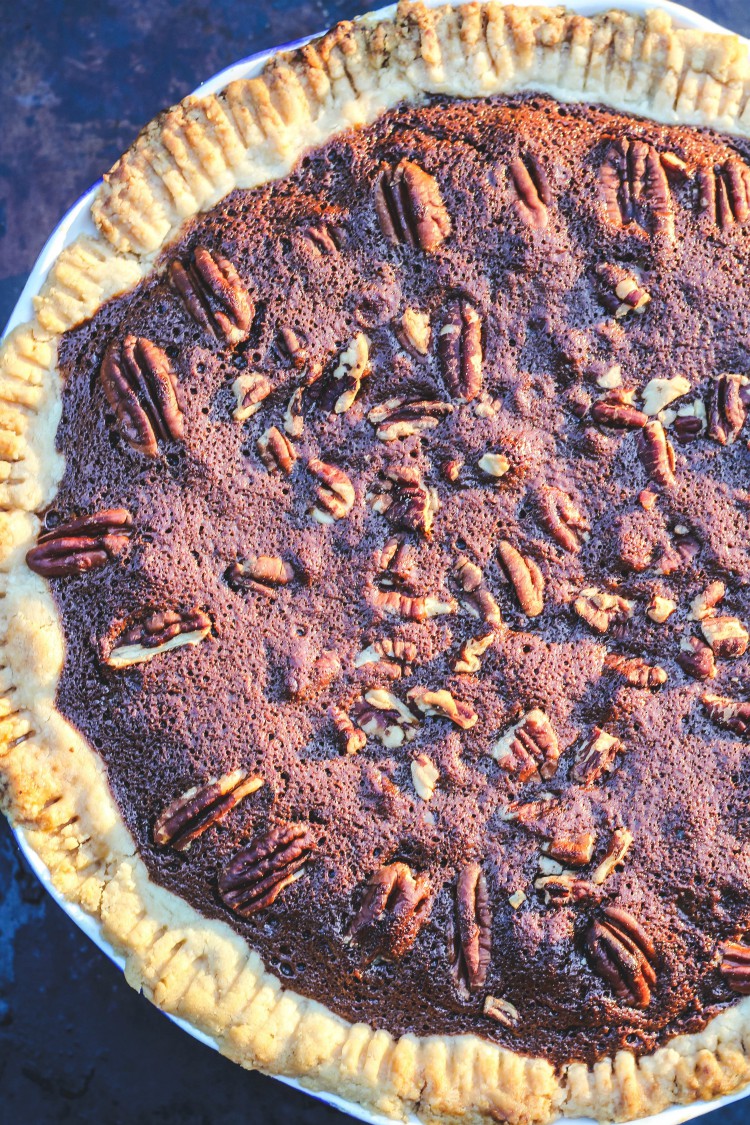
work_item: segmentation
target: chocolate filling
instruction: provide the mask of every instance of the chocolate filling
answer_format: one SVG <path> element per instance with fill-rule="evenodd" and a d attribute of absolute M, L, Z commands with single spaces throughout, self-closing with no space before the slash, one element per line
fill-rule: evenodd
<path fill-rule="evenodd" d="M 67 469 L 47 525 L 110 508 L 126 508 L 134 519 L 127 549 L 98 570 L 51 580 L 68 647 L 57 704 L 105 761 L 112 791 L 154 881 L 242 933 L 284 983 L 348 1018 L 400 1033 L 474 1033 L 554 1062 L 654 1049 L 680 1032 L 695 1032 L 735 998 L 717 967 L 717 946 L 750 926 L 747 742 L 712 721 L 700 699 L 706 691 L 738 699 L 748 682 L 748 658 L 716 658 L 716 679 L 701 683 L 686 671 L 685 637 L 704 638 L 690 602 L 715 579 L 727 588 L 714 614 L 746 621 L 750 549 L 747 428 L 726 445 L 710 436 L 697 404 L 716 400 L 716 375 L 749 371 L 750 315 L 744 281 L 749 247 L 738 161 L 748 159 L 748 143 L 534 96 L 401 107 L 305 156 L 287 179 L 230 196 L 191 223 L 138 290 L 111 302 L 62 341 L 63 409 L 58 438 Z M 105 349 L 130 334 L 150 340 L 172 360 L 184 424 L 182 441 L 160 433 L 156 458 L 135 450 L 123 435 L 99 377 Z M 271 827 L 309 825 L 317 847 L 273 904 L 244 920 L 221 901 L 218 874 L 238 850 Z M 398 860 L 429 883 L 429 904 L 411 948 L 366 964 L 361 941 L 346 939 L 372 873 Z M 167 272 L 173 258 L 189 266 L 197 246 L 231 261 L 255 307 L 249 334 L 231 344 L 192 315 Z M 153 843 L 154 822 L 185 790 L 242 767 L 266 781 L 182 851 Z M 486 880 L 493 950 L 483 986 L 462 988 L 451 968 L 457 878 L 474 861 Z M 592 951 L 592 926 L 609 906 L 626 910 L 645 930 L 656 952 L 633 955 L 656 971 L 648 1002 L 627 979 L 621 996 Z M 101 658 L 146 612 L 203 610 L 213 625 L 210 637 L 131 666 L 110 668 Z M 372 736 L 357 753 L 346 754 L 327 710 L 332 703 L 357 720 L 356 702 L 373 686 L 391 690 L 419 718 L 414 738 L 390 749 Z M 589 866 L 561 865 L 589 885 L 617 829 L 633 834 L 628 854 L 591 897 L 552 903 L 536 883 L 562 840 L 591 833 L 595 846 Z M 489 753 L 500 737 L 534 707 L 544 710 L 559 742 L 560 761 L 545 777 L 505 768 Z M 479 566 L 504 621 L 476 673 L 453 672 L 464 642 L 492 631 L 456 573 L 461 557 Z M 642 391 L 654 378 L 691 384 L 663 420 L 676 457 L 672 485 L 665 451 L 643 449 Z M 301 393 L 304 424 L 291 473 L 267 471 L 255 443 L 272 424 L 282 430 L 287 401 L 318 371 L 321 376 Z M 393 397 L 451 404 L 433 426 L 382 441 L 368 413 Z M 344 471 L 357 493 L 349 514 L 322 525 L 311 516 L 322 480 L 307 465 L 315 457 Z M 338 358 L 360 331 L 369 341 L 369 370 L 351 407 L 336 414 Z M 406 693 L 415 686 L 448 690 L 479 717 L 468 730 L 440 714 L 424 715 Z M 385 615 L 373 603 L 393 592 L 455 602 L 456 610 L 420 621 Z M 273 555 L 288 564 L 289 580 L 263 591 L 231 580 L 233 563 Z M 384 637 L 416 645 L 406 670 L 354 664 L 357 653 Z M 266 375 L 272 389 L 248 421 L 233 420 L 235 379 L 252 371 Z M 598 727 L 621 741 L 609 770 L 584 780 L 577 764 Z M 603 661 L 608 651 L 665 671 L 664 685 L 637 687 Z M 378 554 L 395 534 L 414 549 L 413 571 L 404 576 L 379 569 Z M 426 754 L 440 775 L 430 800 L 417 795 L 410 763 Z M 425 227 L 423 183 L 394 172 L 404 158 L 438 182 Z M 429 314 L 431 337 L 409 341 L 401 321 L 407 308 Z M 518 1011 L 508 1026 L 484 1014 L 485 996 L 501 997 Z M 630 604 L 582 606 L 573 603 L 591 587 Z M 477 465 L 486 452 L 507 457 L 507 473 L 493 477 Z M 482 389 L 466 384 L 478 338 L 482 354 Z M 414 478 L 413 492 L 391 478 L 406 467 Z M 514 821 L 508 808 L 544 799 Z"/>

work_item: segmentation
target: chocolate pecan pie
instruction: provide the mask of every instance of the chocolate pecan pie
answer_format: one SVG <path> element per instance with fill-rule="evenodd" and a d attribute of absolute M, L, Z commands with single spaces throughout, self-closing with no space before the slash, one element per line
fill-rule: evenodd
<path fill-rule="evenodd" d="M 750 66 L 738 40 L 675 29 L 664 14 L 594 16 L 486 3 L 433 11 L 403 3 L 393 20 L 348 23 L 214 96 L 188 99 L 151 125 L 105 179 L 92 207 L 98 233 L 64 250 L 37 299 L 35 320 L 9 335 L 2 352 L 3 753 L 4 802 L 62 892 L 97 917 L 137 988 L 212 1036 L 228 1056 L 397 1116 L 414 1111 L 425 1120 L 547 1122 L 562 1114 L 624 1119 L 740 1088 L 750 1074 L 750 851 L 745 809 L 749 789 L 750 317 L 745 280 L 750 242 Z"/>

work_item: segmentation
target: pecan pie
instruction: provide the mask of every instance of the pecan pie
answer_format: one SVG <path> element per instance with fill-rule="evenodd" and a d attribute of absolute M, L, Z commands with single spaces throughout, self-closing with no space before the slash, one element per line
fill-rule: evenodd
<path fill-rule="evenodd" d="M 35 320 L 11 333 L 1 352 L 3 801 L 65 895 L 97 917 L 137 988 L 213 1037 L 229 1057 L 389 1113 L 436 1120 L 550 1122 L 560 1115 L 627 1119 L 742 1087 L 750 1071 L 750 847 L 744 806 L 750 792 L 750 305 L 744 291 L 750 241 L 750 66 L 738 40 L 675 29 L 664 14 L 579 16 L 561 10 L 474 4 L 434 11 L 404 2 L 392 20 L 347 23 L 214 96 L 189 99 L 150 125 L 105 179 L 92 206 L 97 230 L 64 250 L 37 299 Z"/>

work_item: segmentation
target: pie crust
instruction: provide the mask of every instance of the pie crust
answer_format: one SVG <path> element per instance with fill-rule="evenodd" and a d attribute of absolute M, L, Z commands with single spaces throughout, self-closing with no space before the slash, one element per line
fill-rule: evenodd
<path fill-rule="evenodd" d="M 714 1019 L 701 1034 L 680 1036 L 652 1055 L 637 1059 L 626 1051 L 596 1064 L 570 1063 L 558 1073 L 548 1061 L 521 1056 L 474 1036 L 393 1037 L 362 1024 L 352 1026 L 318 1003 L 286 990 L 238 935 L 152 882 L 117 809 L 99 757 L 54 709 L 64 652 L 63 632 L 48 587 L 24 562 L 41 526 L 37 513 L 52 501 L 64 467 L 54 441 L 61 412 L 56 353 L 60 336 L 148 275 L 158 254 L 191 216 L 214 205 L 235 187 L 253 187 L 288 173 L 300 155 L 345 127 L 369 123 L 395 103 L 437 93 L 470 98 L 533 89 L 567 100 L 597 102 L 665 122 L 708 126 L 732 134 L 750 134 L 750 69 L 744 44 L 732 36 L 677 29 L 662 11 L 638 17 L 615 11 L 588 18 L 557 8 L 518 8 L 476 3 L 433 11 L 406 1 L 392 20 L 346 22 L 298 51 L 272 57 L 259 78 L 235 81 L 217 96 L 190 97 L 152 122 L 104 179 L 91 208 L 98 234 L 80 238 L 60 254 L 35 302 L 35 318 L 11 332 L 0 350 L 0 566 L 2 573 L 2 747 L 0 757 L 3 803 L 12 821 L 47 866 L 56 889 L 100 921 L 105 939 L 126 958 L 126 979 L 159 1006 L 214 1038 L 222 1052 L 243 1065 L 297 1078 L 309 1088 L 328 1091 L 397 1118 L 413 1112 L 426 1121 L 548 1122 L 561 1115 L 627 1120 L 679 1103 L 726 1094 L 750 1081 L 750 999 L 741 1001 Z"/>

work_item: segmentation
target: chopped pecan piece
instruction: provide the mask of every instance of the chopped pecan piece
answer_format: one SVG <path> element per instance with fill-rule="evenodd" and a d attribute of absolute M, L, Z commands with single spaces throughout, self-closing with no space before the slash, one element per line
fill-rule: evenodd
<path fill-rule="evenodd" d="M 715 657 L 722 659 L 733 659 L 743 656 L 747 649 L 750 636 L 745 628 L 737 618 L 732 616 L 724 615 L 720 616 L 710 616 L 703 619 L 701 623 L 701 628 L 705 639 L 711 647 Z"/>
<path fill-rule="evenodd" d="M 560 863 L 574 867 L 584 867 L 592 860 L 596 838 L 595 833 L 585 832 L 569 837 L 556 837 L 548 842 L 544 848 L 545 853 Z"/>
<path fill-rule="evenodd" d="M 361 668 L 372 663 L 379 669 L 385 668 L 389 670 L 388 674 L 394 679 L 411 674 L 411 666 L 417 658 L 417 648 L 415 644 L 398 638 L 394 639 L 385 637 L 359 652 L 355 658 L 354 664 L 355 668 Z"/>
<path fill-rule="evenodd" d="M 750 735 L 750 701 L 741 701 L 706 693 L 701 699 L 708 718 L 719 726 L 739 736 Z"/>
<path fill-rule="evenodd" d="M 149 613 L 120 634 L 116 642 L 105 657 L 104 662 L 112 668 L 119 669 L 146 662 L 163 653 L 187 645 L 197 645 L 209 635 L 212 627 L 211 618 L 200 609 L 187 612 L 166 611 Z"/>
<path fill-rule="evenodd" d="M 743 225 L 750 216 L 750 169 L 738 156 L 731 156 L 723 165 L 699 167 L 696 178 L 697 196 L 699 210 L 706 218 L 707 224 L 725 230 L 736 224 Z"/>
<path fill-rule="evenodd" d="M 416 792 L 423 800 L 427 801 L 431 799 L 440 776 L 439 772 L 429 757 L 423 753 L 416 756 L 411 763 L 411 771 L 412 779 Z"/>
<path fill-rule="evenodd" d="M 354 725 L 347 713 L 341 708 L 335 705 L 331 705 L 328 710 L 328 714 L 332 721 L 339 735 L 346 754 L 354 754 L 365 747 L 367 739 L 366 732 Z"/>
<path fill-rule="evenodd" d="M 395 695 L 383 689 L 373 689 L 366 692 L 364 698 L 355 705 L 352 711 L 353 716 L 360 728 L 369 736 L 377 738 L 385 747 L 394 748 L 412 740 L 416 734 L 417 718 Z"/>
<path fill-rule="evenodd" d="M 498 547 L 498 553 L 505 572 L 514 590 L 517 599 L 524 613 L 529 617 L 535 617 L 542 613 L 544 606 L 544 580 L 540 569 L 534 560 L 523 555 L 507 541 L 501 541 Z"/>
<path fill-rule="evenodd" d="M 742 375 L 725 373 L 716 378 L 713 385 L 708 416 L 708 436 L 722 445 L 733 444 L 739 436 L 745 423 L 750 402 L 750 380 Z"/>
<path fill-rule="evenodd" d="M 179 294 L 189 314 L 208 334 L 232 344 L 245 340 L 251 329 L 255 313 L 255 306 L 246 287 L 233 264 L 226 258 L 199 245 L 194 251 L 192 263 L 185 265 L 176 259 L 169 266 L 169 279 Z"/>
<path fill-rule="evenodd" d="M 448 949 L 452 974 L 461 995 L 465 998 L 484 986 L 491 958 L 492 926 L 492 917 L 485 876 L 480 865 L 473 862 L 464 866 L 458 876 L 456 884 L 455 916 L 448 937 Z"/>
<path fill-rule="evenodd" d="M 178 851 L 187 851 L 195 839 L 201 835 L 212 825 L 220 821 L 242 800 L 262 787 L 264 783 L 262 778 L 248 775 L 246 770 L 238 769 L 218 779 L 212 779 L 202 785 L 194 786 L 167 806 L 155 822 L 153 833 L 154 844 L 161 847 L 170 846 Z"/>
<path fill-rule="evenodd" d="M 426 355 L 428 351 L 431 337 L 430 313 L 407 307 L 401 318 L 396 331 L 399 340 L 404 347 L 413 354 L 420 356 Z"/>
<path fill-rule="evenodd" d="M 506 1027 L 511 1028 L 517 1026 L 519 1019 L 519 1013 L 517 1008 L 507 1000 L 488 995 L 484 998 L 483 1007 L 483 1014 Z"/>
<path fill-rule="evenodd" d="M 509 772 L 518 774 L 519 780 L 524 783 L 537 773 L 547 781 L 556 772 L 560 750 L 557 736 L 547 715 L 540 708 L 534 708 L 525 715 L 514 725 L 491 747 L 490 752 L 501 768 Z"/>
<path fill-rule="evenodd" d="M 398 537 L 392 537 L 376 555 L 375 561 L 377 568 L 383 576 L 380 580 L 383 585 L 391 585 L 393 578 L 405 583 L 410 583 L 414 576 L 415 566 L 415 553 L 413 547 Z"/>
<path fill-rule="evenodd" d="M 345 239 L 341 230 L 330 222 L 322 221 L 318 223 L 310 223 L 302 228 L 302 236 L 313 250 L 320 256 L 337 256 L 344 244 Z"/>
<path fill-rule="evenodd" d="M 418 468 L 412 465 L 393 466 L 386 470 L 387 479 L 368 495 L 368 499 L 374 511 L 384 515 L 397 527 L 419 532 L 426 536 L 430 535 L 439 501 L 435 490 L 425 486 Z"/>
<path fill-rule="evenodd" d="M 367 592 L 370 603 L 374 609 L 388 616 L 395 616 L 423 622 L 429 618 L 442 615 L 456 613 L 456 604 L 452 599 L 442 600 L 433 595 L 410 596 L 394 590 L 378 590 L 370 587 Z"/>
<path fill-rule="evenodd" d="M 709 616 L 716 607 L 723 599 L 727 589 L 722 581 L 714 580 L 692 600 L 689 618 L 695 621 L 700 621 Z"/>
<path fill-rule="evenodd" d="M 496 635 L 493 631 L 482 636 L 474 638 L 468 638 L 461 647 L 458 657 L 453 664 L 453 670 L 457 673 L 477 673 L 481 667 L 481 657 L 495 643 Z"/>
<path fill-rule="evenodd" d="M 465 461 L 461 458 L 453 458 L 442 462 L 440 466 L 441 475 L 451 483 L 455 483 L 459 478 L 462 469 Z"/>
<path fill-rule="evenodd" d="M 312 516 L 318 523 L 329 524 L 346 517 L 352 509 L 356 495 L 350 479 L 340 468 L 312 457 L 308 462 L 308 471 L 321 482 L 317 490 L 317 495 L 320 506 L 312 509 Z"/>
<path fill-rule="evenodd" d="M 662 596 L 655 593 L 651 598 L 646 611 L 647 616 L 653 621 L 659 624 L 664 624 L 677 609 L 677 604 L 673 599 Z"/>
<path fill-rule="evenodd" d="M 435 251 L 450 234 L 452 227 L 450 217 L 445 207 L 437 180 L 412 161 L 403 158 L 394 169 L 384 170 L 375 186 L 375 208 L 379 224 L 384 237 L 392 243 L 400 243 L 429 252 Z"/>
<path fill-rule="evenodd" d="M 385 442 L 418 434 L 436 427 L 455 409 L 452 404 L 435 400 L 410 399 L 406 397 L 393 397 L 370 409 L 368 419 L 376 428 L 377 437 Z"/>
<path fill-rule="evenodd" d="M 593 883 L 598 886 L 603 885 L 617 867 L 623 863 L 634 841 L 634 837 L 627 828 L 619 828 L 613 832 L 604 858 L 591 876 Z"/>
<path fill-rule="evenodd" d="M 628 403 L 615 400 L 602 399 L 593 404 L 590 412 L 593 419 L 601 425 L 621 429 L 641 429 L 648 421 L 648 416 L 644 413 Z"/>
<path fill-rule="evenodd" d="M 600 179 L 608 218 L 616 226 L 627 226 L 636 222 L 643 230 L 673 237 L 675 232 L 674 208 L 661 154 L 652 146 L 638 139 L 620 138 L 610 146 L 600 170 Z"/>
<path fill-rule="evenodd" d="M 498 627 L 501 623 L 501 613 L 494 596 L 485 584 L 481 569 L 464 556 L 460 556 L 457 565 L 457 576 L 462 588 L 470 597 L 470 601 L 464 604 L 472 615 L 480 617 L 490 625 Z"/>
<path fill-rule="evenodd" d="M 132 529 L 132 517 L 128 511 L 120 508 L 104 510 L 89 516 L 81 516 L 60 524 L 43 532 L 39 537 L 37 545 L 27 552 L 26 563 L 31 570 L 45 578 L 72 576 L 99 568 L 116 558 L 126 549 Z"/>
<path fill-rule="evenodd" d="M 278 340 L 278 346 L 283 355 L 297 368 L 303 367 L 307 359 L 306 340 L 290 326 L 283 326 L 279 329 Z"/>
<path fill-rule="evenodd" d="M 257 447 L 260 458 L 269 473 L 281 472 L 287 475 L 291 473 L 297 456 L 294 447 L 288 437 L 275 426 L 271 426 L 257 439 Z"/>
<path fill-rule="evenodd" d="M 292 565 L 277 556 L 263 556 L 250 556 L 247 560 L 232 563 L 226 573 L 227 582 L 235 589 L 250 589 L 258 593 L 270 595 L 280 586 L 286 586 L 294 579 L 295 573 Z"/>
<path fill-rule="evenodd" d="M 510 469 L 510 463 L 507 457 L 503 454 L 487 452 L 477 461 L 477 467 L 487 476 L 499 479 L 506 475 Z"/>
<path fill-rule="evenodd" d="M 629 685 L 638 688 L 657 688 L 666 683 L 668 676 L 665 670 L 659 666 L 652 666 L 641 657 L 629 657 L 623 654 L 607 653 L 604 659 L 604 664 L 608 669 L 618 672 L 623 675 Z"/>
<path fill-rule="evenodd" d="M 680 651 L 676 657 L 677 664 L 689 675 L 696 680 L 703 680 L 714 678 L 716 674 L 716 667 L 714 655 L 711 648 L 696 637 L 692 636 L 682 638 L 680 642 Z"/>
<path fill-rule="evenodd" d="M 543 892 L 545 905 L 562 906 L 580 902 L 597 901 L 601 898 L 601 890 L 589 880 L 582 879 L 574 874 L 564 872 L 560 874 L 547 875 L 537 878 L 534 883 L 535 889 Z"/>
<path fill-rule="evenodd" d="M 595 586 L 581 591 L 573 606 L 576 613 L 596 632 L 602 634 L 606 633 L 613 625 L 627 621 L 632 616 L 633 608 L 633 603 L 619 596 L 600 591 Z"/>
<path fill-rule="evenodd" d="M 552 197 L 546 173 L 539 159 L 533 154 L 528 154 L 525 158 L 517 157 L 509 164 L 510 183 L 513 193 L 515 210 L 524 224 L 535 229 L 546 229 L 549 220 L 548 208 L 552 201 Z"/>
<path fill-rule="evenodd" d="M 308 645 L 302 641 L 298 646 L 294 646 L 287 665 L 285 682 L 288 695 L 295 700 L 301 700 L 313 697 L 327 688 L 341 673 L 341 663 L 337 654 L 331 650 L 325 650 L 317 655 L 309 649 Z"/>
<path fill-rule="evenodd" d="M 398 960 L 410 950 L 429 913 L 431 905 L 431 892 L 428 877 L 423 874 L 414 875 L 409 867 L 400 861 L 381 867 L 368 879 L 363 900 L 349 928 L 346 941 L 360 946 L 365 952 L 364 967 L 377 959 Z"/>
<path fill-rule="evenodd" d="M 270 381 L 266 376 L 258 372 L 249 372 L 241 375 L 234 381 L 231 388 L 237 404 L 232 416 L 236 422 L 243 423 L 255 414 L 260 409 L 263 402 L 271 392 L 272 388 Z"/>
<path fill-rule="evenodd" d="M 744 943 L 733 941 L 728 941 L 721 944 L 719 948 L 721 959 L 719 970 L 724 977 L 730 989 L 738 995 L 746 996 L 750 995 L 750 946 Z"/>
<path fill-rule="evenodd" d="M 656 958 L 656 950 L 652 941 L 640 923 L 622 908 L 608 907 L 603 910 L 603 918 L 594 922 L 586 936 L 587 951 L 592 968 L 612 989 L 616 997 L 637 1008 L 647 1008 L 651 999 L 651 989 L 656 985 L 657 977 L 653 965 Z"/>
<path fill-rule="evenodd" d="M 642 393 L 643 412 L 650 417 L 657 415 L 673 402 L 687 394 L 691 388 L 690 381 L 683 376 L 679 375 L 670 378 L 653 378 L 645 386 Z"/>
<path fill-rule="evenodd" d="M 334 413 L 339 414 L 348 411 L 358 396 L 363 379 L 370 373 L 369 358 L 369 341 L 363 332 L 359 332 L 339 356 L 337 366 L 333 369 L 332 376 L 342 388 L 334 406 Z"/>
<path fill-rule="evenodd" d="M 478 720 L 478 715 L 468 703 L 455 699 L 447 689 L 433 691 L 421 686 L 414 686 L 407 694 L 407 698 L 413 701 L 421 712 L 428 716 L 434 716 L 447 718 L 462 729 L 467 730 L 475 726 Z"/>
<path fill-rule="evenodd" d="M 481 390 L 483 354 L 482 349 L 482 323 L 476 307 L 466 298 L 457 298 L 448 303 L 444 321 L 438 337 L 438 350 L 446 386 L 452 396 L 466 402 L 473 400 Z"/>
<path fill-rule="evenodd" d="M 316 846 L 312 831 L 307 825 L 295 823 L 276 827 L 256 835 L 249 845 L 237 852 L 222 869 L 218 882 L 219 893 L 225 905 L 236 914 L 246 918 L 271 905 L 282 891 L 304 874 L 303 867 L 309 860 Z"/>
<path fill-rule="evenodd" d="M 704 425 L 703 418 L 693 413 L 685 415 L 680 413 L 674 422 L 673 427 L 675 437 L 680 444 L 689 444 L 696 440 L 703 433 Z"/>
<path fill-rule="evenodd" d="M 617 755 L 624 752 L 625 748 L 620 740 L 598 727 L 594 727 L 593 732 L 580 750 L 576 762 L 571 770 L 570 776 L 572 781 L 587 788 L 592 786 L 605 773 L 613 772 Z"/>
<path fill-rule="evenodd" d="M 650 293 L 642 285 L 640 280 L 632 271 L 610 263 L 601 263 L 596 266 L 598 297 L 604 308 L 618 320 L 622 319 L 632 312 L 642 313 L 651 299 Z"/>
<path fill-rule="evenodd" d="M 545 486 L 538 493 L 539 516 L 542 526 L 563 549 L 571 553 L 578 553 L 590 529 L 590 525 L 567 493 L 558 488 Z"/>
<path fill-rule="evenodd" d="M 289 437 L 296 438 L 301 437 L 304 431 L 304 420 L 302 408 L 302 402 L 304 391 L 304 387 L 300 386 L 295 389 L 290 398 L 285 411 L 283 423 L 285 432 Z"/>
<path fill-rule="evenodd" d="M 115 414 L 119 431 L 135 451 L 154 458 L 158 452 L 158 441 L 180 441 L 184 432 L 184 418 L 176 395 L 177 377 L 166 353 L 144 337 L 128 335 L 121 341 L 113 341 L 106 350 L 100 370 L 100 378 L 106 399 Z"/>

